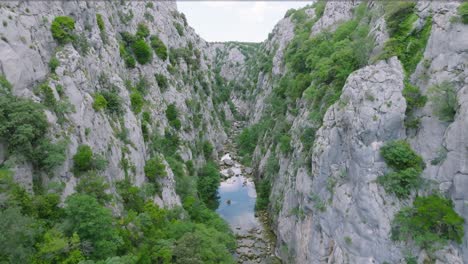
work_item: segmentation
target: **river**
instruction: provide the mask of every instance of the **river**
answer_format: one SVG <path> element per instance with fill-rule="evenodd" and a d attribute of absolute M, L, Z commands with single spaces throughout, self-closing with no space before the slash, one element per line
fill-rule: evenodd
<path fill-rule="evenodd" d="M 226 154 L 221 159 L 221 173 L 224 178 L 218 189 L 219 201 L 219 206 L 216 211 L 221 217 L 227 221 L 236 236 L 238 245 L 236 251 L 235 256 L 238 262 L 243 264 L 256 263 L 270 264 L 271 263 L 280 263 L 274 255 L 274 240 L 263 224 L 260 218 L 255 216 L 255 210 L 256 192 L 254 182 L 248 175 L 252 171 L 245 168 L 239 163 L 232 158 L 230 154 Z"/>

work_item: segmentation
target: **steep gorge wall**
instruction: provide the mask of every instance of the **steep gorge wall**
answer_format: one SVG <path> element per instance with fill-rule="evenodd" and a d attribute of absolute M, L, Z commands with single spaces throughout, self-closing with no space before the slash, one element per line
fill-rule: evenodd
<path fill-rule="evenodd" d="M 397 57 L 384 60 L 378 59 L 389 37 L 386 25 L 384 9 L 380 2 L 365 2 L 370 36 L 374 43 L 369 55 L 369 66 L 362 67 L 349 75 L 338 99 L 325 112 L 319 128 L 312 137 L 304 132 L 316 125 L 314 109 L 306 95 L 288 104 L 286 114 L 282 116 L 270 111 L 279 101 L 271 101 L 281 84 L 281 79 L 291 71 L 283 56 L 292 42 L 297 17 L 291 14 L 278 23 L 271 38 L 261 45 L 261 50 L 271 48 L 272 66 L 270 71 L 259 71 L 256 89 L 252 91 L 250 106 L 250 121 L 253 131 L 261 131 L 253 156 L 253 163 L 259 183 L 266 180 L 271 184 L 268 207 L 278 240 L 277 253 L 286 261 L 298 263 L 405 263 L 405 257 L 415 255 L 419 263 L 431 259 L 437 263 L 464 263 L 468 259 L 466 238 L 460 246 L 453 243 L 436 252 L 427 252 L 390 239 L 391 221 L 400 209 L 411 204 L 411 200 L 400 200 L 383 189 L 376 179 L 389 171 L 380 153 L 380 149 L 386 142 L 397 139 L 406 139 L 417 153 L 423 156 L 426 166 L 421 176 L 430 182 L 429 186 L 416 191 L 420 197 L 437 191 L 453 200 L 457 212 L 466 219 L 466 182 L 465 178 L 466 148 L 463 132 L 467 126 L 464 107 L 467 72 L 466 68 L 468 27 L 456 21 L 458 2 L 447 3 L 418 1 L 415 7 L 417 18 L 413 23 L 414 28 L 422 28 L 430 15 L 432 25 L 427 43 L 422 50 L 423 55 L 414 71 L 408 74 Z M 342 24 L 356 17 L 356 9 L 361 2 L 327 2 L 316 20 L 316 11 L 312 6 L 303 10 L 309 20 L 315 21 L 309 31 L 312 37 L 326 31 L 333 32 Z M 434 112 L 434 102 L 429 91 L 431 87 L 448 80 L 457 91 L 457 111 L 453 122 L 443 122 Z M 407 101 L 403 93 L 407 78 L 429 98 L 425 106 L 412 113 L 421 123 L 416 129 L 408 125 Z M 272 168 L 279 171 L 273 174 L 268 171 Z M 276 137 L 277 132 L 288 136 Z"/>
<path fill-rule="evenodd" d="M 108 164 L 104 171 L 100 172 L 110 184 L 114 193 L 114 183 L 127 177 L 138 187 L 147 182 L 143 169 L 146 161 L 150 158 L 151 140 L 146 140 L 142 127 L 146 125 L 147 134 L 163 137 L 166 131 L 177 134 L 181 142 L 178 153 L 185 161 L 194 160 L 195 165 L 200 164 L 208 155 L 215 155 L 221 150 L 226 137 L 225 129 L 220 118 L 224 103 L 214 106 L 215 78 L 210 69 L 214 66 L 215 51 L 188 26 L 183 15 L 177 12 L 176 2 L 136 1 L 54 1 L 12 2 L 0 3 L 0 16 L 3 21 L 0 45 L 0 71 L 13 86 L 12 93 L 17 96 L 29 98 L 37 102 L 43 102 L 44 98 L 36 90 L 41 83 L 48 83 L 57 101 L 68 102 L 74 110 L 65 114 L 65 122 L 58 122 L 57 114 L 49 109 L 45 109 L 50 126 L 49 133 L 54 142 L 65 138 L 67 142 L 65 163 L 49 174 L 35 170 L 29 161 L 17 161 L 3 149 L 2 162 L 6 159 L 15 172 L 15 178 L 31 190 L 34 179 L 46 187 L 50 181 L 64 184 L 63 198 L 72 193 L 79 180 L 73 173 L 73 157 L 79 145 L 85 144 L 90 146 L 94 153 L 101 153 Z M 153 54 L 151 62 L 131 68 L 126 67 L 119 50 L 121 43 L 120 32 L 135 34 L 140 23 L 147 25 L 150 34 L 158 36 L 168 49 L 170 59 L 162 59 Z M 57 16 L 71 16 L 75 21 L 74 33 L 81 44 L 58 45 L 51 35 L 51 23 Z M 122 112 L 117 115 L 93 109 L 95 94 L 107 90 L 115 92 L 122 102 Z M 175 192 L 175 181 L 170 167 L 166 165 L 168 176 L 161 180 L 162 190 L 155 198 L 159 204 L 169 206 L 179 205 L 180 201 Z M 135 86 L 143 79 L 146 92 L 142 113 L 132 112 L 130 84 Z M 178 131 L 170 125 L 165 112 L 169 104 L 175 104 L 182 126 Z M 203 155 L 202 144 L 206 140 L 215 146 L 215 152 Z M 53 74 L 48 65 L 51 58 L 58 58 L 59 65 Z M 155 78 L 156 74 L 164 76 L 167 81 L 164 88 Z M 97 19 L 99 14 L 104 22 L 104 29 L 100 30 Z"/>

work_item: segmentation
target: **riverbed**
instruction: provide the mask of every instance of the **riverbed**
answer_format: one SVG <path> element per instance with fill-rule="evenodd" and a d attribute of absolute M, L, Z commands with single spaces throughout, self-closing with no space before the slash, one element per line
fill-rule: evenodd
<path fill-rule="evenodd" d="M 216 211 L 230 226 L 236 236 L 238 245 L 235 255 L 238 262 L 243 264 L 256 263 L 261 263 L 265 264 L 274 263 L 280 263 L 274 255 L 274 243 L 263 224 L 260 218 L 256 217 L 255 212 L 256 191 L 254 182 L 247 174 L 245 168 L 236 161 L 232 159 L 230 155 L 226 154 L 221 159 L 221 173 L 224 178 L 218 189 L 219 201 L 219 206 Z"/>

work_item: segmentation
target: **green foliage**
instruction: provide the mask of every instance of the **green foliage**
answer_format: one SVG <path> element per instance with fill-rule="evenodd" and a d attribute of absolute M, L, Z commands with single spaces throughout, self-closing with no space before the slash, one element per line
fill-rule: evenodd
<path fill-rule="evenodd" d="M 408 76 L 413 73 L 417 65 L 423 57 L 424 52 L 432 27 L 432 17 L 427 17 L 422 28 L 413 28 L 413 24 L 418 18 L 415 12 L 415 2 L 396 1 L 385 3 L 386 14 L 385 17 L 390 36 L 390 39 L 385 43 L 384 52 L 380 58 L 389 58 L 393 56 L 398 56 Z"/>
<path fill-rule="evenodd" d="M 137 27 L 136 37 L 141 38 L 145 38 L 149 36 L 150 32 L 148 28 L 145 24 L 141 23 L 139 23 Z"/>
<path fill-rule="evenodd" d="M 134 42 L 131 47 L 132 51 L 135 56 L 136 61 L 141 64 L 145 64 L 151 62 L 152 58 L 152 53 L 151 49 L 145 41 L 144 39 L 139 39 Z"/>
<path fill-rule="evenodd" d="M 0 74 L 0 94 L 10 94 L 13 87 L 9 81 L 7 80 L 5 76 Z"/>
<path fill-rule="evenodd" d="M 55 74 L 55 70 L 60 66 L 60 61 L 54 56 L 53 58 L 52 56 L 48 64 L 49 68 L 53 74 L 54 72 Z"/>
<path fill-rule="evenodd" d="M 160 59 L 164 61 L 167 59 L 168 55 L 167 48 L 165 44 L 160 40 L 158 36 L 154 35 L 153 34 L 150 38 L 150 44 L 151 46 L 154 50 L 156 54 Z"/>
<path fill-rule="evenodd" d="M 110 187 L 103 177 L 95 173 L 90 173 L 80 178 L 78 183 L 76 187 L 76 192 L 80 194 L 85 194 L 94 197 L 99 203 L 104 204 L 110 201 L 112 197 L 110 194 L 106 193 L 106 190 Z"/>
<path fill-rule="evenodd" d="M 166 91 L 168 87 L 168 82 L 166 77 L 162 74 L 155 74 L 155 78 L 157 83 L 159 87 L 162 92 Z"/>
<path fill-rule="evenodd" d="M 46 172 L 51 172 L 55 168 L 61 165 L 67 159 L 65 154 L 67 146 L 67 141 L 60 141 L 56 143 L 52 143 L 49 139 L 43 138 L 37 142 L 37 144 L 32 153 L 32 159 L 34 164 L 40 169 Z"/>
<path fill-rule="evenodd" d="M 53 228 L 44 233 L 41 243 L 36 245 L 37 249 L 37 252 L 34 257 L 34 263 L 61 263 L 74 264 L 86 260 L 80 248 L 80 240 L 79 236 L 75 233 L 70 238 L 64 235 L 62 231 Z"/>
<path fill-rule="evenodd" d="M 74 35 L 73 32 L 75 28 L 75 22 L 73 18 L 66 16 L 57 16 L 59 17 L 55 17 L 51 25 L 51 30 L 53 38 L 61 45 L 66 44 L 70 42 L 74 39 Z"/>
<path fill-rule="evenodd" d="M 139 91 L 137 89 L 130 94 L 131 107 L 134 113 L 138 114 L 139 113 L 140 113 L 143 107 L 144 103 L 145 102 L 143 97 Z"/>
<path fill-rule="evenodd" d="M 41 169 L 50 170 L 62 163 L 64 159 L 65 145 L 61 144 L 56 145 L 51 143 L 46 137 L 48 126 L 47 119 L 40 105 L 29 100 L 17 97 L 7 95 L 5 96 L 0 96 L 0 137 L 8 143 L 7 150 L 9 154 L 20 154 L 32 161 L 34 165 Z"/>
<path fill-rule="evenodd" d="M 453 84 L 448 81 L 443 81 L 442 83 L 434 85 L 435 86 L 430 87 L 428 91 L 430 99 L 432 103 L 433 109 L 434 114 L 438 116 L 441 121 L 449 122 L 453 122 L 456 112 L 458 108 L 457 95 L 457 91 Z"/>
<path fill-rule="evenodd" d="M 180 144 L 180 139 L 177 135 L 176 133 L 173 133 L 169 131 L 166 131 L 164 137 L 162 137 L 156 134 L 153 137 L 151 147 L 153 151 L 163 153 L 165 157 L 170 157 L 175 155 L 177 151 Z"/>
<path fill-rule="evenodd" d="M 211 156 L 214 148 L 212 144 L 208 141 L 204 141 L 203 144 L 203 153 L 205 157 L 205 159 L 209 160 Z"/>
<path fill-rule="evenodd" d="M 101 14 L 97 13 L 99 14 L 96 14 L 96 20 L 98 27 L 101 32 L 104 32 L 105 30 L 105 24 Z"/>
<path fill-rule="evenodd" d="M 57 103 L 57 101 L 51 88 L 51 87 L 44 83 L 39 86 L 39 91 L 41 92 L 41 96 L 43 100 L 43 104 L 47 107 L 51 109 L 54 109 Z"/>
<path fill-rule="evenodd" d="M 93 97 L 94 97 L 93 107 L 95 111 L 99 111 L 107 108 L 107 101 L 105 97 L 101 94 L 99 93 L 95 93 Z"/>
<path fill-rule="evenodd" d="M 284 154 L 288 154 L 292 149 L 290 142 L 291 142 L 291 137 L 288 135 L 282 135 L 279 140 L 280 148 L 281 152 Z"/>
<path fill-rule="evenodd" d="M 409 168 L 424 169 L 425 165 L 424 162 L 420 156 L 412 150 L 410 145 L 406 141 L 400 140 L 394 140 L 396 141 L 391 141 L 385 144 L 381 149 L 381 153 L 388 166 L 396 170 L 403 170 Z"/>
<path fill-rule="evenodd" d="M 179 23 L 174 23 L 174 27 L 175 27 L 179 35 L 180 36 L 184 36 L 184 30 L 183 26 Z"/>
<path fill-rule="evenodd" d="M 386 192 L 395 194 L 399 198 L 406 198 L 410 195 L 412 190 L 416 189 L 421 185 L 422 181 L 420 175 L 425 166 L 423 159 L 413 151 L 408 143 L 402 140 L 397 140 L 386 143 L 381 149 L 381 153 L 385 160 L 388 166 L 394 169 L 395 171 L 388 173 L 383 176 L 378 178 L 378 183 L 382 185 Z"/>
<path fill-rule="evenodd" d="M 414 168 L 404 169 L 399 171 L 393 172 L 388 173 L 382 176 L 377 179 L 378 183 L 384 187 L 385 191 L 389 193 L 393 193 L 399 198 L 407 198 L 411 194 L 411 190 L 417 189 L 421 184 L 422 180 L 420 176 L 421 170 Z"/>
<path fill-rule="evenodd" d="M 81 239 L 90 243 L 89 253 L 85 254 L 93 259 L 103 259 L 115 255 L 119 246 L 122 242 L 114 223 L 112 216 L 111 211 L 99 204 L 95 198 L 91 196 L 80 194 L 75 194 L 67 198 L 66 203 L 65 212 L 66 234 L 71 235 L 74 233 L 78 234 Z"/>
<path fill-rule="evenodd" d="M 405 86 L 403 90 L 403 95 L 405 98 L 407 103 L 407 107 L 406 112 L 408 116 L 408 113 L 414 111 L 416 108 L 420 108 L 424 106 L 427 100 L 426 96 L 422 95 L 418 87 L 415 86 L 411 84 L 407 81 L 405 81 Z"/>
<path fill-rule="evenodd" d="M 167 175 L 166 168 L 160 157 L 154 157 L 145 162 L 146 163 L 144 169 L 146 177 L 147 177 L 150 182 L 155 182 L 158 178 L 163 178 Z"/>
<path fill-rule="evenodd" d="M 265 167 L 265 171 L 263 177 L 258 181 L 256 185 L 257 197 L 255 208 L 255 210 L 262 211 L 260 210 L 265 210 L 268 208 L 271 190 L 271 181 L 276 174 L 277 176 L 279 169 L 279 162 L 275 157 L 273 152 L 268 159 Z"/>
<path fill-rule="evenodd" d="M 38 233 L 40 232 L 38 224 L 33 218 L 23 215 L 18 207 L 11 207 L 0 211 L 0 234 L 1 232 L 0 241 L 1 246 L 0 249 L 0 262 L 17 264 L 24 263 L 29 263 L 34 252 L 34 246 Z"/>
<path fill-rule="evenodd" d="M 125 44 L 120 44 L 119 51 L 120 51 L 120 55 L 124 60 L 125 66 L 128 68 L 135 68 L 136 64 L 136 61 L 129 50 L 130 49 L 126 47 Z"/>
<path fill-rule="evenodd" d="M 145 196 L 143 192 L 137 187 L 132 185 L 132 183 L 127 179 L 125 179 L 125 180 L 117 182 L 116 186 L 118 194 L 121 196 L 124 207 L 127 211 L 142 212 L 143 210 L 144 205 L 145 201 Z"/>
<path fill-rule="evenodd" d="M 106 91 L 101 91 L 100 93 L 104 98 L 107 102 L 107 106 L 106 109 L 108 113 L 113 114 L 119 115 L 123 114 L 124 109 L 123 108 L 122 103 L 123 105 L 122 100 L 117 91 L 115 90 L 104 90 Z"/>
<path fill-rule="evenodd" d="M 78 172 L 82 172 L 90 170 L 93 168 L 93 152 L 90 146 L 86 145 L 80 145 L 77 150 L 76 154 L 73 157 L 75 171 L 76 169 Z"/>
<path fill-rule="evenodd" d="M 454 211 L 452 201 L 438 195 L 432 195 L 425 197 L 417 197 L 414 202 L 412 207 L 408 207 L 404 208 L 397 213 L 392 223 L 392 239 L 396 240 L 405 241 L 412 240 L 420 247 L 430 251 L 434 251 L 447 244 L 448 241 L 453 241 L 461 245 L 464 234 L 464 219 Z"/>
<path fill-rule="evenodd" d="M 461 18 L 462 23 L 467 24 L 468 24 L 468 2 L 465 2 L 461 3 L 457 10 L 458 10 L 458 14 Z"/>
<path fill-rule="evenodd" d="M 218 205 L 217 202 L 217 189 L 219 185 L 220 181 L 220 175 L 218 166 L 213 162 L 208 162 L 200 169 L 198 173 L 197 190 L 199 195 L 201 199 L 208 207 L 212 209 L 216 209 Z"/>
<path fill-rule="evenodd" d="M 178 118 L 178 111 L 175 105 L 176 104 L 171 104 L 167 106 L 166 111 L 166 116 L 168 120 L 169 124 L 177 130 L 179 130 L 181 126 L 181 123 L 179 119 Z"/>

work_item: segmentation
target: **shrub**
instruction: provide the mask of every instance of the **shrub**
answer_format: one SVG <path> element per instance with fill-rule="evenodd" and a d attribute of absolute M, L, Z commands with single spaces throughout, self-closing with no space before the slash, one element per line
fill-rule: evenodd
<path fill-rule="evenodd" d="M 381 149 L 381 153 L 383 157 L 387 164 L 392 168 L 396 170 L 403 170 L 409 168 L 423 169 L 425 166 L 424 162 L 420 156 L 412 150 L 410 145 L 406 142 L 402 140 L 396 140 L 386 143 Z"/>
<path fill-rule="evenodd" d="M 407 81 L 405 81 L 405 85 L 403 91 L 403 95 L 405 98 L 407 103 L 407 107 L 406 111 L 407 115 L 413 111 L 414 109 L 423 107 L 425 104 L 427 100 L 426 96 L 422 95 L 419 88 L 413 85 Z"/>
<path fill-rule="evenodd" d="M 0 75 L 0 94 L 10 94 L 10 91 L 11 93 L 13 87 L 9 81 L 8 81 L 4 75 Z"/>
<path fill-rule="evenodd" d="M 165 44 L 155 35 L 152 35 L 150 38 L 150 44 L 151 46 L 154 50 L 156 54 L 160 59 L 164 61 L 167 59 L 168 55 L 167 48 Z"/>
<path fill-rule="evenodd" d="M 122 43 L 120 46 L 119 51 L 120 51 L 120 55 L 123 59 L 126 67 L 129 68 L 135 68 L 136 64 L 136 61 L 129 51 L 127 49 L 125 46 L 126 45 Z"/>
<path fill-rule="evenodd" d="M 132 110 L 137 114 L 140 113 L 144 104 L 144 99 L 140 92 L 136 91 L 135 91 L 131 93 L 130 98 Z"/>
<path fill-rule="evenodd" d="M 169 124 L 177 130 L 179 130 L 181 126 L 181 123 L 179 119 L 178 118 L 178 111 L 175 105 L 176 104 L 169 104 L 166 110 L 166 116 L 169 122 Z"/>
<path fill-rule="evenodd" d="M 57 103 L 57 101 L 51 88 L 51 87 L 44 83 L 39 86 L 39 89 L 41 93 L 43 101 L 43 104 L 47 107 L 53 110 L 55 107 Z"/>
<path fill-rule="evenodd" d="M 166 77 L 162 74 L 155 74 L 155 78 L 157 83 L 159 87 L 162 92 L 166 90 L 167 90 L 168 86 L 168 82 Z"/>
<path fill-rule="evenodd" d="M 145 24 L 141 23 L 139 23 L 137 27 L 136 37 L 141 38 L 145 38 L 149 36 L 150 32 L 148 28 Z"/>
<path fill-rule="evenodd" d="M 119 95 L 117 91 L 113 90 L 111 91 L 102 91 L 101 94 L 105 99 L 107 101 L 107 105 L 106 109 L 109 113 L 118 115 L 122 114 L 124 110 L 122 104 L 122 100 Z"/>
<path fill-rule="evenodd" d="M 422 179 L 420 176 L 422 170 L 415 168 L 410 168 L 402 170 L 396 172 L 392 172 L 388 173 L 381 177 L 377 179 L 378 183 L 384 187 L 385 191 L 389 193 L 393 193 L 399 198 L 407 198 L 410 194 L 412 190 L 417 189 L 421 185 Z"/>
<path fill-rule="evenodd" d="M 200 170 L 198 174 L 197 188 L 199 196 L 200 196 L 201 200 L 207 204 L 209 208 L 215 209 L 217 206 L 217 191 L 220 181 L 220 174 L 217 166 L 214 162 L 209 162 L 203 166 Z"/>
<path fill-rule="evenodd" d="M 93 107 L 95 111 L 99 111 L 107 108 L 107 101 L 105 97 L 101 94 L 100 93 L 96 93 L 95 95 L 94 93 L 94 98 Z"/>
<path fill-rule="evenodd" d="M 208 141 L 204 141 L 203 144 L 203 151 L 205 159 L 210 159 L 212 153 L 214 148 L 213 149 L 213 145 Z"/>
<path fill-rule="evenodd" d="M 80 145 L 77 150 L 76 154 L 73 157 L 75 171 L 76 169 L 78 172 L 82 172 L 90 170 L 93 168 L 93 152 L 90 146 L 86 145 Z"/>
<path fill-rule="evenodd" d="M 458 14 L 460 15 L 462 23 L 467 24 L 468 24 L 468 2 L 462 2 L 458 8 Z"/>
<path fill-rule="evenodd" d="M 452 122 L 456 113 L 458 106 L 457 97 L 457 93 L 456 89 L 453 84 L 452 85 L 449 81 L 445 81 L 441 83 L 433 86 L 429 88 L 429 96 L 433 106 L 433 110 L 434 114 L 438 116 L 441 121 Z"/>
<path fill-rule="evenodd" d="M 55 74 L 55 70 L 60 66 L 60 62 L 59 61 L 56 57 L 52 57 L 49 62 L 48 64 L 49 68 L 53 74 L 54 72 Z"/>
<path fill-rule="evenodd" d="M 391 237 L 395 240 L 406 241 L 411 240 L 423 249 L 431 250 L 436 250 L 440 247 L 446 245 L 449 240 L 461 244 L 464 233 L 464 219 L 454 211 L 452 201 L 438 195 L 431 195 L 426 197 L 417 197 L 414 202 L 412 207 L 408 207 L 404 208 L 397 213 L 392 223 L 392 228 Z"/>
<path fill-rule="evenodd" d="M 179 23 L 174 23 L 174 27 L 175 27 L 179 35 L 180 36 L 184 36 L 184 31 L 183 26 Z"/>
<path fill-rule="evenodd" d="M 143 39 L 141 39 L 134 42 L 131 47 L 132 47 L 133 55 L 134 53 L 137 62 L 141 64 L 145 64 L 151 62 L 152 58 L 152 53 L 151 49 Z"/>
<path fill-rule="evenodd" d="M 279 140 L 280 149 L 283 154 L 286 154 L 290 152 L 292 148 L 290 144 L 291 140 L 291 137 L 288 135 L 282 135 Z"/>
<path fill-rule="evenodd" d="M 101 32 L 104 32 L 105 30 L 105 24 L 101 14 L 96 14 L 96 20 L 98 27 Z"/>
<path fill-rule="evenodd" d="M 30 158 L 34 148 L 41 139 L 43 139 L 46 134 L 48 126 L 47 119 L 40 104 L 38 104 L 30 100 L 11 96 L 0 96 L 0 137 L 4 139 L 8 144 L 8 152 L 22 154 Z"/>
<path fill-rule="evenodd" d="M 144 169 L 146 177 L 147 177 L 150 182 L 155 182 L 158 178 L 163 178 L 167 175 L 166 168 L 160 157 L 154 157 L 152 158 L 146 162 Z"/>
<path fill-rule="evenodd" d="M 49 172 L 63 163 L 66 159 L 65 151 L 66 153 L 67 144 L 65 141 L 61 141 L 54 144 L 49 139 L 43 138 L 37 144 L 37 145 L 33 151 L 32 156 L 33 162 L 38 168 L 43 170 Z"/>
<path fill-rule="evenodd" d="M 53 38 L 60 44 L 65 44 L 70 42 L 74 39 L 73 31 L 75 28 L 75 22 L 73 18 L 66 16 L 57 16 L 53 21 L 51 25 L 51 30 Z"/>

